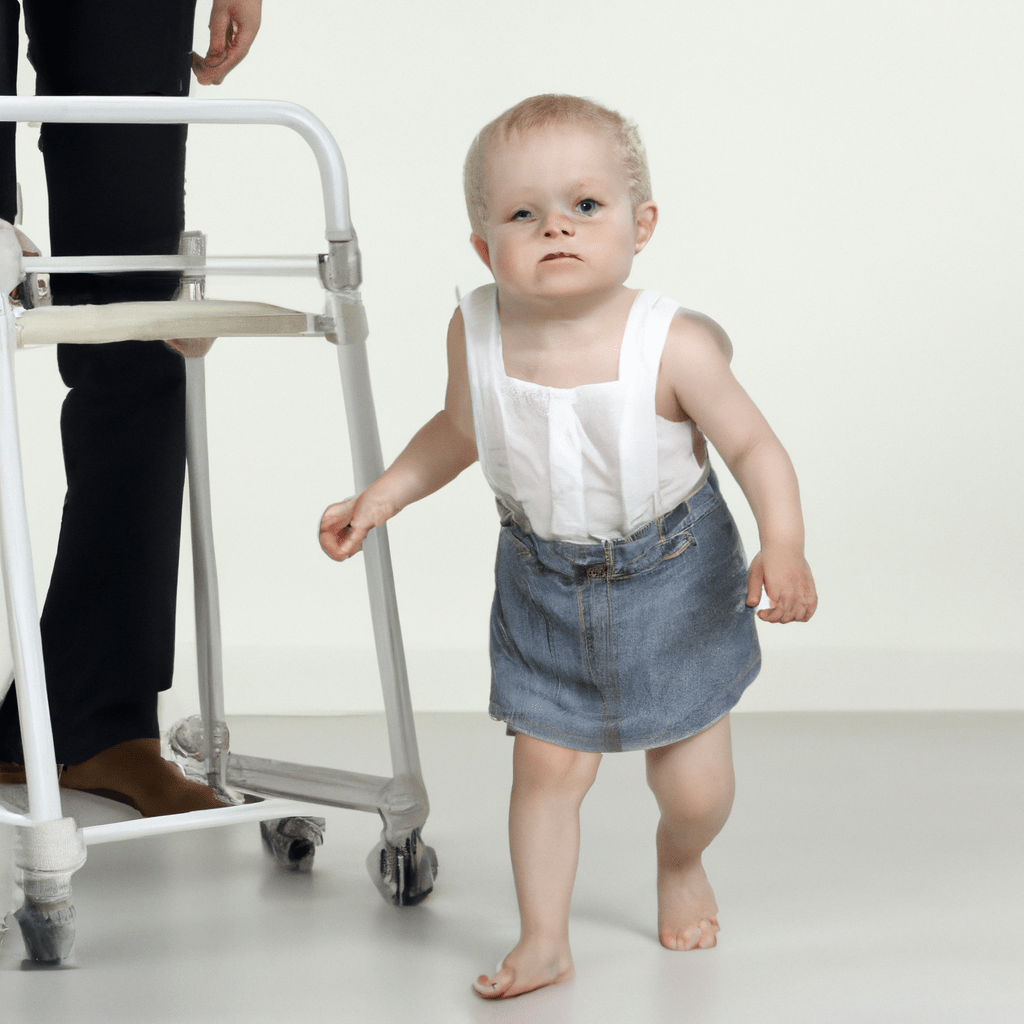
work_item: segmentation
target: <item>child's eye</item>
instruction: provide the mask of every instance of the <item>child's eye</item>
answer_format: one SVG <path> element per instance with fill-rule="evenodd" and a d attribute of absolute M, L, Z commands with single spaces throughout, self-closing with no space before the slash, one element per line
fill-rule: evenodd
<path fill-rule="evenodd" d="M 590 215 L 596 212 L 598 208 L 598 202 L 592 199 L 583 199 L 577 203 L 575 209 L 583 214 Z"/>
<path fill-rule="evenodd" d="M 531 219 L 532 215 L 530 211 L 526 209 L 521 209 L 514 212 L 511 217 L 511 220 L 526 220 Z"/>

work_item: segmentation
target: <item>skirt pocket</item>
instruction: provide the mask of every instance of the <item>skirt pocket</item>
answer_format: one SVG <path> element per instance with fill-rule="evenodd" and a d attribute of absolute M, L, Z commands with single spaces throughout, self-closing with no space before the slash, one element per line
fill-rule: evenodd
<path fill-rule="evenodd" d="M 689 529 L 684 529 L 671 536 L 666 538 L 662 545 L 661 563 L 677 558 L 689 549 L 693 543 L 693 536 Z"/>

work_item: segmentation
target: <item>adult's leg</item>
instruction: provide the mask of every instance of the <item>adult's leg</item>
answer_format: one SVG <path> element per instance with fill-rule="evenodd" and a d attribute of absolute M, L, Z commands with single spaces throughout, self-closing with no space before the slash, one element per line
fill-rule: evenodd
<path fill-rule="evenodd" d="M 170 685 L 184 461 L 184 369 L 182 359 L 158 342 L 130 342 L 101 346 L 61 346 L 57 360 L 70 391 L 61 416 L 68 487 L 55 566 L 42 617 L 44 656 L 58 761 L 75 765 L 125 741 L 145 740 L 147 755 L 157 735 L 156 694 Z M 184 126 L 46 125 L 40 134 L 50 195 L 51 251 L 60 255 L 175 252 L 183 225 Z M 25 0 L 25 17 L 40 94 L 187 94 L 194 0 L 148 0 L 144 18 L 133 0 Z M 56 304 L 171 298 L 178 284 L 174 275 L 56 276 L 52 283 Z M 13 694 L 0 710 L 0 760 L 22 760 Z"/>
<path fill-rule="evenodd" d="M 17 0 L 0 0 L 0 96 L 15 96 L 17 83 L 18 33 L 20 9 Z M 16 213 L 16 187 L 17 177 L 15 163 L 15 122 L 0 122 L 0 218 L 13 224 Z"/>
<path fill-rule="evenodd" d="M 513 779 L 509 818 L 510 848 L 521 920 L 520 942 L 504 959 L 493 976 L 480 975 L 473 987 L 485 998 L 506 998 L 569 979 L 574 973 L 569 945 L 568 926 L 571 897 L 578 859 L 580 834 L 579 808 L 596 775 L 602 755 L 563 748 L 519 733 L 514 740 Z"/>
<path fill-rule="evenodd" d="M 702 866 L 701 855 L 724 825 L 733 804 L 734 783 L 728 715 L 703 732 L 673 744 L 647 751 L 647 778 L 662 813 L 657 832 L 659 937 L 663 947 L 681 950 L 714 947 L 719 929 L 715 896 Z"/>

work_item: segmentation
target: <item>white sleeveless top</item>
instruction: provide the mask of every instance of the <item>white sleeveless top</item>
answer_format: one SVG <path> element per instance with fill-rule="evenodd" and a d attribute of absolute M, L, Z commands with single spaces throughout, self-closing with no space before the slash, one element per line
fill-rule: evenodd
<path fill-rule="evenodd" d="M 643 290 L 635 299 L 627 321 L 620 352 L 618 380 L 566 389 L 547 387 L 505 375 L 495 283 L 471 291 L 460 303 L 465 325 L 468 372 L 477 448 L 484 475 L 497 497 L 521 528 L 548 540 L 588 543 L 625 538 L 675 507 L 702 486 L 710 472 L 702 435 L 692 421 L 676 423 L 657 416 L 655 406 L 658 372 L 668 329 L 680 305 L 652 290 Z"/>

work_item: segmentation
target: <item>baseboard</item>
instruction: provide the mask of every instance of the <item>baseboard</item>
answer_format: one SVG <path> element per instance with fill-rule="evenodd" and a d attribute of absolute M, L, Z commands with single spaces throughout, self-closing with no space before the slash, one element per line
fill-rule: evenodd
<path fill-rule="evenodd" d="M 761 675 L 744 697 L 740 708 L 752 711 L 850 710 L 865 711 L 964 710 L 1024 710 L 1024 689 L 1022 685 L 1022 655 L 1014 651 L 922 650 L 876 648 L 841 648 L 814 650 L 782 650 L 766 652 Z"/>
<path fill-rule="evenodd" d="M 744 696 L 737 711 L 870 710 L 1024 710 L 1021 656 L 1013 652 L 852 648 L 766 651 L 762 673 Z M 224 659 L 225 701 L 228 713 L 262 715 L 324 715 L 371 712 L 384 710 L 375 655 L 370 649 L 255 647 L 225 649 Z M 458 649 L 412 650 L 406 652 L 413 707 L 418 711 L 486 711 L 489 687 L 487 651 Z M 183 647 L 176 662 L 176 686 L 161 697 L 161 720 L 166 722 L 197 711 L 195 655 Z"/>

